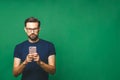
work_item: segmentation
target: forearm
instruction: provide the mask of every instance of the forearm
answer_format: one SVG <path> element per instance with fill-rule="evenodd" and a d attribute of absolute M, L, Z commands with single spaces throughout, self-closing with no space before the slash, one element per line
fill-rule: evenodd
<path fill-rule="evenodd" d="M 54 74 L 56 70 L 55 66 L 47 64 L 42 61 L 38 61 L 37 64 L 47 72 L 51 74 Z"/>
<path fill-rule="evenodd" d="M 13 73 L 15 77 L 16 75 L 16 77 L 22 73 L 24 69 L 27 64 L 24 60 L 23 64 L 22 62 L 18 67 L 14 68 Z"/>

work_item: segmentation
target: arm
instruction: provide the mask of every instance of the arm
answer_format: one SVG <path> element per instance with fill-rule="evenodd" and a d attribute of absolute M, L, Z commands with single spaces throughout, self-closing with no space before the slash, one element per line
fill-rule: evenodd
<path fill-rule="evenodd" d="M 15 57 L 14 59 L 13 70 L 13 74 L 16 78 L 19 74 L 21 74 L 26 65 L 26 64 L 25 60 L 22 64 L 20 59 Z M 20 65 L 20 63 L 21 63 L 21 64 Z"/>
<path fill-rule="evenodd" d="M 48 58 L 48 64 L 47 64 L 40 60 L 41 59 L 37 57 L 38 55 L 35 57 L 34 56 L 34 61 L 36 61 L 38 65 L 42 68 L 47 72 L 51 74 L 54 74 L 56 70 L 55 61 L 55 55 L 50 55 Z"/>
<path fill-rule="evenodd" d="M 51 74 L 54 74 L 56 70 L 55 63 L 55 55 L 52 55 L 48 57 L 48 64 L 47 64 L 42 61 L 39 62 L 39 65 L 47 72 Z"/>
<path fill-rule="evenodd" d="M 20 59 L 16 57 L 14 58 L 13 71 L 13 75 L 16 77 L 21 74 L 28 63 L 29 62 L 33 61 L 32 60 L 32 55 L 30 54 L 28 54 L 25 61 L 21 63 L 21 59 Z"/>

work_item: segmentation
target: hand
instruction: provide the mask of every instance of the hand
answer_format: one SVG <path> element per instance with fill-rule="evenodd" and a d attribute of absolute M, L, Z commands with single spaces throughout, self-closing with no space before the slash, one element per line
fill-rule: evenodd
<path fill-rule="evenodd" d="M 25 60 L 25 63 L 32 62 L 33 58 L 33 54 L 28 54 Z"/>
<path fill-rule="evenodd" d="M 40 59 L 40 55 L 39 57 L 38 53 L 33 53 L 33 58 L 35 62 L 40 62 L 41 60 Z"/>

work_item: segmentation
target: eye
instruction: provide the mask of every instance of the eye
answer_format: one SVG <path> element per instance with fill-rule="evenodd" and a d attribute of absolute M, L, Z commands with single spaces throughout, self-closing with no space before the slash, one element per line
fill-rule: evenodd
<path fill-rule="evenodd" d="M 40 29 L 38 28 L 26 28 L 26 30 L 30 32 L 30 31 L 34 30 L 32 31 L 38 31 Z"/>

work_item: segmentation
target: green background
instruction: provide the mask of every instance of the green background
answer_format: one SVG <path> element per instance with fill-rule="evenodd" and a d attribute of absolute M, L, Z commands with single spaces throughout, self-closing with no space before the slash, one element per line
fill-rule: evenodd
<path fill-rule="evenodd" d="M 29 17 L 33 16 L 39 18 L 41 22 L 41 27 L 40 38 L 50 41 L 54 43 L 56 48 L 56 65 L 57 69 L 56 74 L 52 76 L 50 74 L 50 80 L 120 80 L 120 0 L 17 0 L 19 1 L 13 0 L 7 1 L 3 0 L 5 1 L 0 1 L 0 80 L 20 80 L 20 76 L 17 78 L 13 77 L 12 73 L 13 61 L 13 53 L 15 45 L 27 39 L 27 37 L 24 31 L 24 20 Z"/>

